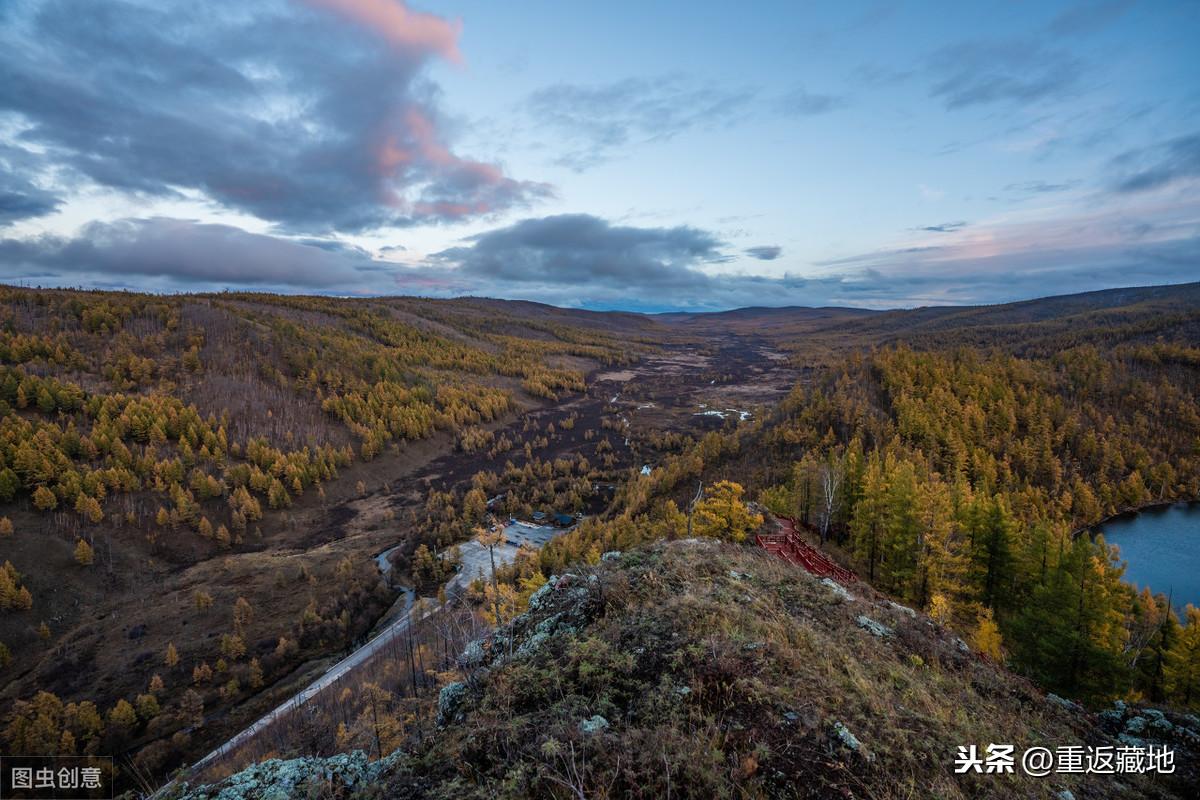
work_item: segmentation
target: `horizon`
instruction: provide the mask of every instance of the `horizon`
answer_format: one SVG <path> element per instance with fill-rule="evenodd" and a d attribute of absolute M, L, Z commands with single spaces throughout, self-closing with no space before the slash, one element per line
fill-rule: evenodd
<path fill-rule="evenodd" d="M 1200 9 L 1195 3 L 1092 0 L 977 8 L 943 2 L 914 8 L 883 2 L 800 8 L 775 3 L 736 13 L 715 5 L 497 6 L 473 0 L 270 0 L 248 9 L 237 3 L 27 0 L 0 11 L 0 281 L 152 292 L 256 291 L 347 296 L 483 296 L 594 310 L 715 311 L 761 305 L 765 297 L 786 306 L 881 309 L 997 304 L 1058 294 L 1187 281 L 1200 272 Z"/>
<path fill-rule="evenodd" d="M 563 311 L 576 311 L 600 314 L 631 314 L 648 317 L 663 316 L 697 316 L 725 314 L 743 311 L 847 311 L 883 314 L 932 309 L 953 309 L 992 308 L 1066 298 L 1126 291 L 1142 291 L 1200 286 L 1200 280 L 1166 284 L 1118 286 L 1065 293 L 1033 296 L 1004 301 L 967 304 L 936 304 L 880 308 L 828 305 L 752 305 L 704 310 L 682 310 L 678 309 L 646 310 L 635 308 L 601 308 L 559 305 L 534 299 L 497 297 L 482 295 L 462 295 L 443 297 L 415 294 L 386 294 L 352 295 L 325 293 L 279 292 L 250 288 L 246 289 L 224 288 L 217 290 L 154 290 L 71 286 L 28 286 L 0 281 L 0 287 L 30 291 L 52 291 L 97 293 L 140 294 L 163 297 L 204 297 L 212 295 L 235 294 L 322 298 L 366 301 L 396 299 L 432 300 L 449 302 L 471 300 L 492 301 L 508 303 L 528 303 Z"/>

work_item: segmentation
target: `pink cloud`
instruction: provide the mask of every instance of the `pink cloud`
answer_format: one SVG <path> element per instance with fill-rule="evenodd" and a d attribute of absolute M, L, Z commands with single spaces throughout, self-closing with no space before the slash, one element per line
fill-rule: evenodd
<path fill-rule="evenodd" d="M 495 210 L 492 204 L 483 199 L 469 203 L 442 201 L 428 203 L 424 202 L 419 202 L 413 205 L 412 210 L 417 217 L 435 217 L 449 219 L 462 218 L 486 214 Z"/>
<path fill-rule="evenodd" d="M 553 195 L 553 188 L 547 184 L 514 180 L 498 165 L 463 157 L 452 151 L 436 111 L 429 101 L 411 93 L 374 114 L 370 127 L 363 131 L 359 146 L 364 178 L 371 182 L 375 203 L 406 216 L 408 222 L 451 221 L 490 214 L 514 206 L 526 206 L 533 200 Z M 419 69 L 426 58 L 440 56 L 454 62 L 462 62 L 457 43 L 462 23 L 408 8 L 405 0 L 294 0 L 350 21 L 362 31 L 387 43 L 390 49 Z"/>
<path fill-rule="evenodd" d="M 405 114 L 405 124 L 408 134 L 426 161 L 440 167 L 449 167 L 456 166 L 462 161 L 452 154 L 439 139 L 436 129 L 431 119 L 418 108 L 409 108 Z"/>
<path fill-rule="evenodd" d="M 391 45 L 405 53 L 436 53 L 454 63 L 462 63 L 462 57 L 457 44 L 462 25 L 460 20 L 448 21 L 435 15 L 410 10 L 402 0 L 303 0 L 307 5 L 332 11 L 356 23 L 366 26 Z"/>
<path fill-rule="evenodd" d="M 509 177 L 496 165 L 461 157 L 451 152 L 442 139 L 434 120 L 427 111 L 417 106 L 410 106 L 391 116 L 376 136 L 371 150 L 373 171 L 379 182 L 380 202 L 410 214 L 415 218 L 459 219 L 487 214 L 529 198 L 550 196 L 554 193 L 549 185 L 517 181 Z M 405 189 L 419 186 L 415 194 Z"/>
<path fill-rule="evenodd" d="M 405 119 L 408 133 L 419 153 L 428 163 L 445 170 L 459 173 L 463 178 L 482 186 L 499 185 L 508 180 L 496 165 L 462 158 L 453 154 L 440 140 L 432 120 L 418 108 L 413 107 L 406 110 Z"/>

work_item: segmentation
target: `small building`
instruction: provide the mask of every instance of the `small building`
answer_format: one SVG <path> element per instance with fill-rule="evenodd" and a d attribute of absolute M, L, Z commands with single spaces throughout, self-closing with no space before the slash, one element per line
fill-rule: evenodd
<path fill-rule="evenodd" d="M 553 515 L 553 523 L 555 526 L 563 528 L 571 526 L 575 522 L 575 518 L 569 514 L 561 513 L 557 513 Z"/>
<path fill-rule="evenodd" d="M 538 522 L 544 522 L 547 516 L 545 512 L 539 511 L 535 511 L 532 515 L 533 521 Z"/>

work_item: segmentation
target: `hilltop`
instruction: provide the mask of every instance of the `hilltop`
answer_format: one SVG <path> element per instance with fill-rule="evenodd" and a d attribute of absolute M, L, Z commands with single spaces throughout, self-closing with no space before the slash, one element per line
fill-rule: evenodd
<path fill-rule="evenodd" d="M 179 795 L 188 799 L 273 797 L 272 791 L 342 797 L 437 798 L 554 797 L 1067 797 L 1183 798 L 1195 780 L 1199 720 L 1175 718 L 1145 734 L 1178 748 L 1175 775 L 1146 775 L 954 775 L 953 764 L 958 745 L 1011 742 L 1016 748 L 1118 745 L 1112 715 L 1096 717 L 991 663 L 927 617 L 889 601 L 861 582 L 845 588 L 815 578 L 754 548 L 703 540 L 677 540 L 604 556 L 598 564 L 555 577 L 531 598 L 528 610 L 489 638 L 470 644 L 459 659 L 466 677 L 441 689 L 436 716 L 413 728 L 406 746 L 374 764 L 348 756 L 261 764 L 210 788 L 195 787 Z"/>

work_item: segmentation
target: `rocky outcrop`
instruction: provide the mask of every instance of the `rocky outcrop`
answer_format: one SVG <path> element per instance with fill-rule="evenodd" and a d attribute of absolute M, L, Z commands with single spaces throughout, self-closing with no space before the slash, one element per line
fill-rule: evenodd
<path fill-rule="evenodd" d="M 891 628 L 864 615 L 858 615 L 856 618 L 856 624 L 871 634 L 877 637 L 891 637 L 894 633 Z"/>
<path fill-rule="evenodd" d="M 189 800 L 289 800 L 300 797 L 339 797 L 363 791 L 379 782 L 381 777 L 394 769 L 401 756 L 397 753 L 372 762 L 361 750 L 325 758 L 271 759 L 251 766 L 216 784 L 189 789 L 186 783 L 182 785 L 178 798 Z"/>
<path fill-rule="evenodd" d="M 600 609 L 601 588 L 597 574 L 583 575 L 568 573 L 561 576 L 553 576 L 530 597 L 526 611 L 495 632 L 491 637 L 470 641 L 458 659 L 459 665 L 467 674 L 465 681 L 453 682 L 442 688 L 437 702 L 437 724 L 442 727 L 462 719 L 464 710 L 480 677 L 514 659 L 527 659 L 534 656 L 553 639 L 576 632 L 593 619 Z"/>
<path fill-rule="evenodd" d="M 533 656 L 552 638 L 574 632 L 591 620 L 599 609 L 600 585 L 596 574 L 585 576 L 569 573 L 561 576 L 553 576 L 530 597 L 526 611 L 498 630 L 490 638 L 475 640 L 468 644 L 459 660 L 459 665 L 467 670 L 495 667 L 512 658 Z"/>
<path fill-rule="evenodd" d="M 465 683 L 456 681 L 448 684 L 440 690 L 437 705 L 437 724 L 442 727 L 452 721 L 456 721 L 461 718 L 460 709 L 468 691 Z"/>
<path fill-rule="evenodd" d="M 1159 709 L 1131 706 L 1118 699 L 1112 707 L 1099 713 L 1098 718 L 1104 730 L 1127 746 L 1143 746 L 1149 743 L 1170 744 L 1192 747 L 1200 746 L 1200 719 L 1191 714 L 1168 714 Z"/>

